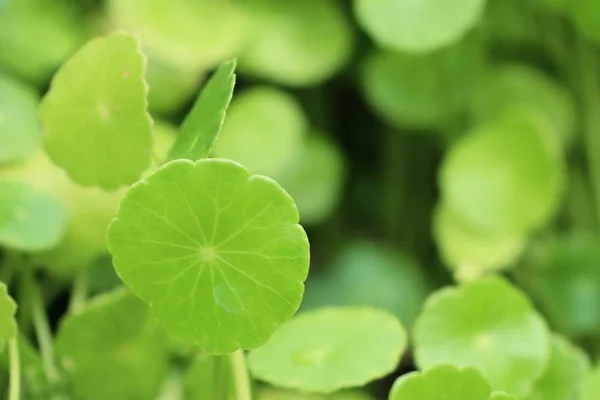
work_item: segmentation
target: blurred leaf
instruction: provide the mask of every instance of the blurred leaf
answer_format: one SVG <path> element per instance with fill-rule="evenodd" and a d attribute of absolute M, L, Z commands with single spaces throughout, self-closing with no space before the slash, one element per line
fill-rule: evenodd
<path fill-rule="evenodd" d="M 516 398 L 504 392 L 494 392 L 491 397 L 490 400 L 517 400 Z"/>
<path fill-rule="evenodd" d="M 313 134 L 306 138 L 300 154 L 285 172 L 277 176 L 277 180 L 288 192 L 293 198 L 299 210 L 302 224 L 307 225 L 315 225 L 326 219 L 334 210 L 339 202 L 344 181 L 344 161 L 342 152 L 337 145 L 322 134 Z"/>
<path fill-rule="evenodd" d="M 166 61 L 186 70 L 203 70 L 212 68 L 226 59 L 234 57 L 244 42 L 247 30 L 245 17 L 235 0 L 108 0 L 107 4 L 110 18 L 118 27 L 139 34 L 144 47 L 150 57 Z"/>
<path fill-rule="evenodd" d="M 358 22 L 365 31 L 382 47 L 416 53 L 425 53 L 434 51 L 459 41 L 478 23 L 482 16 L 486 0 L 464 0 L 449 2 L 442 0 L 432 0 L 415 2 L 411 0 L 354 0 L 354 9 Z"/>
<path fill-rule="evenodd" d="M 304 281 L 308 272 L 309 254 L 307 235 L 298 224 L 299 215 L 292 199 L 273 180 L 252 174 L 239 164 L 226 160 L 207 159 L 193 163 L 187 160 L 176 160 L 164 165 L 142 183 L 132 187 L 124 198 L 117 215 L 109 227 L 107 237 L 115 268 L 120 277 L 139 296 L 151 305 L 151 312 L 175 338 L 198 346 L 204 350 L 220 354 L 257 347 L 267 341 L 278 325 L 289 319 L 296 311 L 302 298 Z"/>
<path fill-rule="evenodd" d="M 551 349 L 550 362 L 543 376 L 534 386 L 534 391 L 524 399 L 528 400 L 574 400 L 578 399 L 579 388 L 583 377 L 591 370 L 590 361 L 585 353 L 571 344 L 560 336 L 554 335 L 551 342 Z"/>
<path fill-rule="evenodd" d="M 0 244 L 16 250 L 25 251 L 38 251 L 50 248 L 58 244 L 64 233 L 67 220 L 67 211 L 64 205 L 57 197 L 39 190 L 24 183 L 0 178 Z"/>
<path fill-rule="evenodd" d="M 353 32 L 337 0 L 313 0 L 291 1 L 267 0 L 248 0 L 243 2 L 245 11 L 251 22 L 249 36 L 240 57 L 240 68 L 243 72 L 278 83 L 295 86 L 315 85 L 329 78 L 335 73 L 348 61 L 352 50 Z"/>
<path fill-rule="evenodd" d="M 488 379 L 492 389 L 505 391 L 516 396 L 524 396 L 530 392 L 534 384 L 543 374 L 548 364 L 550 348 L 550 337 L 547 326 L 541 317 L 534 309 L 525 295 L 503 279 L 496 277 L 489 277 L 457 287 L 443 289 L 435 293 L 428 299 L 423 312 L 415 323 L 414 332 L 415 358 L 419 368 L 428 369 L 435 365 L 447 363 L 463 367 L 475 367 Z"/>
<path fill-rule="evenodd" d="M 490 400 L 490 388 L 487 382 L 475 369 L 469 368 L 460 369 L 454 366 L 446 365 L 440 365 L 424 372 L 413 372 L 399 377 L 395 382 L 389 396 L 389 400 Z"/>
<path fill-rule="evenodd" d="M 525 247 L 526 240 L 522 235 L 504 236 L 489 236 L 475 230 L 463 221 L 451 210 L 443 204 L 439 204 L 434 214 L 434 224 L 433 229 L 437 245 L 445 264 L 455 273 L 455 277 L 459 280 L 469 280 L 478 278 L 485 274 L 512 266 Z"/>
<path fill-rule="evenodd" d="M 398 128 L 413 127 L 429 128 L 434 127 L 443 127 L 449 117 L 455 118 L 465 112 L 471 93 L 475 86 L 477 74 L 481 66 L 481 54 L 474 41 L 467 41 L 435 55 L 414 55 L 405 53 L 380 51 L 372 53 L 365 61 L 362 73 L 362 84 L 366 99 L 374 110 L 389 123 Z"/>
<path fill-rule="evenodd" d="M 0 164 L 18 161 L 32 154 L 41 142 L 41 133 L 37 123 L 37 118 L 38 96 L 32 89 L 6 76 L 0 74 Z"/>
<path fill-rule="evenodd" d="M 62 167 L 75 182 L 83 186 L 98 186 L 106 190 L 115 190 L 121 186 L 134 183 L 149 164 L 152 141 L 150 130 L 151 121 L 147 112 L 147 87 L 144 80 L 145 58 L 140 51 L 137 39 L 119 32 L 92 40 L 63 65 L 54 78 L 49 92 L 45 95 L 40 108 L 42 122 L 46 133 L 44 140 L 46 150 L 55 163 Z"/>
<path fill-rule="evenodd" d="M 489 122 L 500 118 L 507 110 L 518 104 L 526 105 L 535 108 L 541 112 L 550 124 L 563 148 L 567 149 L 574 139 L 577 111 L 572 95 L 563 87 L 542 72 L 525 64 L 505 64 L 490 71 L 487 75 L 473 100 L 473 110 L 476 119 L 482 122 Z"/>
<path fill-rule="evenodd" d="M 595 0 L 569 0 L 564 2 L 568 15 L 580 32 L 590 39 L 597 43 L 600 42 L 600 3 Z"/>
<path fill-rule="evenodd" d="M 216 356 L 202 355 L 196 358 L 184 377 L 185 397 L 186 400 L 212 400 L 216 399 L 215 376 L 216 375 L 215 368 L 217 368 L 215 361 Z M 230 392 L 233 385 L 228 385 L 229 392 L 226 399 L 236 400 Z M 230 374 L 230 369 L 228 368 L 220 373 Z"/>
<path fill-rule="evenodd" d="M 327 271 L 321 276 L 317 274 L 309 278 L 303 303 L 303 309 L 308 309 L 331 305 L 346 306 L 369 306 L 387 310 L 395 314 L 405 326 L 410 326 L 419 313 L 426 298 L 431 289 L 422 267 L 407 254 L 395 252 L 386 247 L 367 242 L 355 241 L 347 245 L 337 257 L 331 269 Z"/>
<path fill-rule="evenodd" d="M 564 163 L 555 142 L 549 135 L 550 124 L 537 110 L 527 107 L 511 108 L 500 120 L 480 127 L 455 143 L 446 156 L 439 174 L 443 200 L 448 207 L 473 228 L 487 235 L 505 236 L 520 235 L 541 227 L 551 219 L 559 203 L 564 183 Z"/>
<path fill-rule="evenodd" d="M 147 306 L 125 290 L 118 291 L 97 297 L 87 304 L 77 313 L 68 315 L 62 322 L 56 340 L 56 352 L 61 364 L 67 372 L 74 395 L 81 400 L 132 399 L 150 399 L 157 394 L 161 381 L 166 375 L 167 359 L 164 336 L 148 317 Z"/>
<path fill-rule="evenodd" d="M 600 366 L 597 366 L 594 370 L 588 373 L 584 378 L 580 388 L 580 395 L 579 400 L 594 400 L 598 398 L 598 393 L 600 393 Z"/>
<path fill-rule="evenodd" d="M 391 373 L 398 364 L 407 344 L 406 334 L 402 326 L 394 316 L 382 310 L 366 308 L 329 308 L 304 313 L 281 327 L 266 345 L 252 351 L 248 358 L 250 372 L 256 377 L 277 386 L 309 392 L 330 393 L 343 388 L 360 386 Z"/>
<path fill-rule="evenodd" d="M 488 40 L 496 40 L 514 45 L 534 44 L 538 33 L 534 27 L 537 21 L 532 17 L 533 15 L 529 2 L 520 0 L 487 0 L 483 24 L 486 34 L 490 36 Z M 540 2 L 540 0 L 531 0 L 534 2 Z"/>
<path fill-rule="evenodd" d="M 294 97 L 280 90 L 269 87 L 255 87 L 237 96 L 231 103 L 221 132 L 215 145 L 214 151 L 217 156 L 238 161 L 254 173 L 269 176 L 275 176 L 289 168 L 302 147 L 303 138 L 307 130 L 307 122 L 303 110 Z"/>
<path fill-rule="evenodd" d="M 193 161 L 209 157 L 223 125 L 227 109 L 232 98 L 235 82 L 235 76 L 236 60 L 223 63 L 209 80 L 202 90 L 193 108 L 187 116 L 182 125 L 174 145 L 169 153 L 168 160 L 181 159 L 189 159 Z"/>
<path fill-rule="evenodd" d="M 278 389 L 269 388 L 261 390 L 258 394 L 257 400 L 372 400 L 374 399 L 365 392 L 354 390 L 344 390 L 326 395 L 316 394 L 304 394 L 299 392 L 282 390 Z"/>
<path fill-rule="evenodd" d="M 561 332 L 576 336 L 595 335 L 600 328 L 600 271 L 597 267 L 600 263 L 600 244 L 595 236 L 588 233 L 580 233 L 574 232 L 567 235 L 555 237 L 547 242 L 542 242 L 532 249 L 526 268 L 517 270 L 516 275 L 519 281 L 528 291 L 547 317 L 554 328 Z"/>

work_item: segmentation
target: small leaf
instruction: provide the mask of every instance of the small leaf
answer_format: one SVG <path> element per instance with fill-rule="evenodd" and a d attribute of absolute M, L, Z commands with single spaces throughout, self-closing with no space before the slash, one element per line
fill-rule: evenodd
<path fill-rule="evenodd" d="M 460 369 L 454 366 L 446 365 L 438 365 L 427 371 L 423 372 L 414 372 L 403 375 L 396 380 L 392 388 L 388 400 L 490 400 L 490 388 L 488 384 L 478 371 L 472 368 L 466 368 Z"/>
<path fill-rule="evenodd" d="M 18 161 L 32 154 L 38 147 L 41 142 L 41 134 L 37 122 L 38 95 L 34 90 L 20 83 L 0 74 L 0 164 Z"/>
<path fill-rule="evenodd" d="M 551 353 L 549 365 L 541 379 L 536 382 L 533 392 L 524 399 L 528 400 L 572 400 L 578 398 L 579 389 L 582 379 L 591 370 L 589 358 L 583 351 L 575 347 L 566 340 L 559 336 L 553 335 L 551 343 Z"/>
<path fill-rule="evenodd" d="M 215 154 L 219 157 L 231 159 L 241 163 L 255 173 L 270 176 L 277 176 L 290 167 L 302 147 L 302 143 L 308 124 L 304 113 L 300 105 L 295 98 L 283 91 L 269 87 L 256 87 L 245 92 L 233 99 L 220 135 L 214 149 Z"/>
<path fill-rule="evenodd" d="M 209 156 L 221 130 L 227 109 L 232 98 L 235 82 L 235 75 L 236 61 L 230 61 L 221 65 L 202 90 L 193 108 L 184 121 L 182 125 L 174 146 L 169 153 L 169 160 L 180 159 L 188 159 L 195 161 Z"/>
<path fill-rule="evenodd" d="M 64 205 L 56 196 L 36 189 L 24 183 L 3 178 L 0 182 L 0 244 L 17 250 L 28 251 L 36 251 L 48 249 L 58 244 L 64 233 L 67 219 L 67 211 Z"/>
<path fill-rule="evenodd" d="M 251 352 L 248 359 L 250 371 L 256 377 L 277 386 L 309 392 L 329 393 L 344 388 L 362 386 L 373 380 L 380 378 L 392 372 L 398 364 L 407 344 L 405 331 L 397 319 L 385 311 L 367 308 L 327 308 L 304 313 L 287 323 L 278 330 L 267 344 Z"/>
<path fill-rule="evenodd" d="M 147 306 L 126 290 L 119 290 L 95 298 L 74 314 L 69 314 L 61 323 L 56 340 L 56 352 L 61 364 L 69 376 L 74 394 L 79 398 L 89 400 L 122 399 L 150 399 L 156 395 L 167 370 L 167 357 L 164 337 L 148 317 Z"/>
<path fill-rule="evenodd" d="M 383 47 L 410 52 L 431 52 L 459 41 L 481 19 L 485 4 L 485 0 L 457 0 L 450 2 L 443 0 L 416 1 L 410 0 L 354 0 L 354 9 L 357 20 L 362 27 L 377 43 Z"/>
<path fill-rule="evenodd" d="M 548 364 L 550 343 L 548 329 L 544 321 L 531 305 L 525 295 L 501 278 L 489 277 L 455 288 L 449 288 L 438 291 L 429 298 L 421 315 L 416 321 L 414 331 L 415 355 L 417 365 L 424 370 L 439 364 L 448 363 L 458 366 L 476 368 L 486 377 L 494 390 L 501 390 L 517 396 L 525 396 L 530 392 L 534 384 L 543 374 Z"/>
<path fill-rule="evenodd" d="M 17 307 L 17 305 L 8 293 L 7 286 L 2 282 L 0 282 L 0 343 L 8 340 L 17 335 L 17 325 L 14 317 Z"/>
<path fill-rule="evenodd" d="M 133 186 L 125 197 L 116 218 L 109 227 L 107 239 L 117 273 L 134 292 L 151 305 L 151 311 L 173 336 L 213 353 L 229 353 L 239 348 L 248 349 L 263 345 L 280 324 L 288 320 L 299 307 L 309 266 L 309 249 L 306 234 L 298 222 L 298 212 L 291 198 L 271 179 L 251 174 L 239 164 L 227 160 L 207 159 L 193 163 L 187 160 L 177 160 L 166 164 L 145 180 Z"/>
<path fill-rule="evenodd" d="M 41 106 L 41 118 L 46 134 L 44 141 L 46 150 L 54 162 L 64 169 L 75 182 L 84 186 L 97 186 L 110 191 L 136 182 L 149 164 L 152 142 L 150 117 L 147 113 L 147 87 L 144 80 L 145 68 L 145 59 L 135 38 L 121 33 L 116 33 L 92 40 L 63 65 L 53 79 L 50 90 L 43 99 Z"/>
<path fill-rule="evenodd" d="M 340 3 L 335 0 L 309 0 L 295 1 L 263 0 L 247 0 L 241 3 L 252 22 L 246 43 L 240 56 L 240 71 L 284 85 L 297 86 L 316 85 L 331 77 L 347 62 L 352 53 L 353 31 Z"/>

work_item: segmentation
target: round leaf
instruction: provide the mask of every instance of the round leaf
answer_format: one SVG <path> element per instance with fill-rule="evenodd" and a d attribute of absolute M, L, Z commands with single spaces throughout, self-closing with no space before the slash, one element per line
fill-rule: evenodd
<path fill-rule="evenodd" d="M 525 400 L 572 400 L 578 398 L 579 389 L 582 379 L 590 370 L 590 362 L 586 354 L 561 337 L 556 335 L 552 337 L 551 348 L 550 362 L 542 378 L 536 382 L 533 392 Z"/>
<path fill-rule="evenodd" d="M 391 373 L 398 364 L 407 344 L 406 335 L 402 326 L 394 316 L 382 310 L 363 308 L 327 308 L 304 313 L 287 323 L 278 330 L 267 344 L 251 352 L 248 359 L 250 371 L 256 377 L 277 386 L 309 392 L 329 393 L 344 388 L 360 386 Z"/>
<path fill-rule="evenodd" d="M 475 229 L 490 236 L 508 236 L 526 233 L 545 224 L 552 216 L 558 205 L 564 181 L 564 163 L 555 142 L 551 137 L 550 124 L 536 109 L 518 107 L 510 110 L 500 121 L 480 127 L 457 142 L 446 156 L 440 172 L 440 184 L 444 201 L 458 216 Z"/>
<path fill-rule="evenodd" d="M 164 335 L 148 317 L 148 307 L 128 291 L 119 290 L 96 298 L 74 314 L 69 314 L 62 322 L 56 338 L 56 353 L 59 361 L 67 373 L 74 393 L 77 398 L 88 400 L 117 399 L 151 399 L 157 394 L 162 380 L 166 374 L 168 366 Z"/>
<path fill-rule="evenodd" d="M 41 136 L 37 121 L 38 96 L 32 89 L 6 77 L 0 74 L 0 164 L 15 162 L 27 157 L 35 151 L 41 141 Z"/>
<path fill-rule="evenodd" d="M 24 183 L 10 180 L 4 178 L 0 183 L 0 244 L 20 251 L 37 251 L 50 248 L 58 244 L 64 232 L 67 218 L 67 211 L 62 202 L 55 196 L 38 190 Z"/>
<path fill-rule="evenodd" d="M 177 160 L 166 164 L 145 180 L 133 186 L 124 198 L 116 218 L 109 227 L 107 239 L 117 273 L 140 297 L 151 304 L 151 311 L 173 336 L 214 353 L 228 353 L 240 348 L 254 348 L 266 342 L 278 325 L 290 318 L 299 307 L 309 266 L 309 248 L 306 234 L 298 223 L 298 212 L 291 198 L 273 181 L 265 177 L 254 175 L 237 163 L 225 160 L 209 159 L 196 162 Z"/>
<path fill-rule="evenodd" d="M 302 224 L 307 225 L 317 224 L 327 218 L 334 210 L 340 199 L 344 175 L 344 159 L 341 151 L 334 143 L 321 135 L 311 135 L 306 141 L 300 154 L 286 172 L 278 176 L 278 181 L 288 192 L 293 198 L 299 210 Z"/>
<path fill-rule="evenodd" d="M 438 364 L 447 363 L 459 366 L 475 367 L 486 377 L 494 390 L 501 390 L 516 396 L 526 396 L 531 390 L 533 385 L 543 374 L 549 358 L 549 334 L 545 323 L 522 293 L 502 279 L 490 277 L 456 288 L 444 289 L 434 294 L 429 298 L 421 315 L 416 321 L 414 331 L 415 353 L 417 365 L 421 368 L 426 369 Z"/>
<path fill-rule="evenodd" d="M 313 85 L 321 82 L 330 77 L 341 68 L 351 55 L 352 43 L 352 30 L 337 0 L 312 0 L 292 1 L 266 0 L 251 0 L 243 2 L 245 9 L 252 22 L 247 43 L 240 56 L 240 69 L 244 72 L 279 83 L 295 86 Z"/>
<path fill-rule="evenodd" d="M 121 186 L 134 183 L 149 164 L 152 142 L 150 117 L 147 113 L 147 87 L 144 80 L 145 68 L 145 59 L 136 40 L 132 36 L 116 33 L 92 40 L 63 65 L 52 81 L 50 90 L 43 99 L 41 107 L 41 118 L 46 134 L 44 141 L 46 150 L 55 163 L 64 168 L 74 181 L 84 186 L 99 186 L 106 190 L 115 190 Z"/>
<path fill-rule="evenodd" d="M 245 18 L 235 0 L 109 0 L 107 3 L 110 16 L 116 25 L 139 35 L 146 50 L 151 57 L 167 61 L 186 70 L 194 70 L 211 68 L 220 62 L 235 55 L 243 43 L 247 31 Z"/>
<path fill-rule="evenodd" d="M 214 148 L 214 153 L 218 156 L 238 161 L 255 173 L 270 176 L 276 176 L 284 171 L 290 166 L 302 147 L 302 142 L 307 126 L 306 118 L 302 109 L 295 99 L 283 91 L 268 87 L 258 87 L 245 92 L 234 98 L 230 106 L 222 129 Z"/>
<path fill-rule="evenodd" d="M 0 341 L 5 341 L 14 337 L 17 335 L 17 325 L 14 317 L 17 307 L 14 301 L 8 293 L 7 287 L 4 283 L 0 282 Z"/>
<path fill-rule="evenodd" d="M 475 230 L 463 221 L 445 205 L 441 204 L 437 208 L 434 214 L 434 235 L 443 260 L 448 267 L 453 270 L 458 280 L 468 280 L 477 278 L 486 273 L 508 267 L 518 258 L 524 248 L 526 241 L 522 235 L 504 236 L 487 236 Z"/>
<path fill-rule="evenodd" d="M 425 1 L 405 0 L 354 0 L 354 7 L 355 13 L 359 23 L 366 32 L 381 46 L 393 49 L 411 52 L 432 52 L 437 49 L 444 47 L 460 40 L 481 18 L 485 4 L 485 0 L 458 0 L 450 2 L 443 0 L 429 0 Z"/>
<path fill-rule="evenodd" d="M 454 366 L 446 365 L 441 365 L 424 372 L 413 372 L 402 376 L 395 381 L 388 398 L 390 400 L 490 400 L 490 387 L 486 381 L 479 372 L 472 368 L 468 368 L 460 369 Z"/>

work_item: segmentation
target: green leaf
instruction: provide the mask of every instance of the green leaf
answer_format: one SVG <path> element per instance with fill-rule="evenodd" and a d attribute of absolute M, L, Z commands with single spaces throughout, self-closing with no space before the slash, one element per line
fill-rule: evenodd
<path fill-rule="evenodd" d="M 569 147 L 574 138 L 577 116 L 577 109 L 571 94 L 563 87 L 542 72 L 525 64 L 505 64 L 490 71 L 480 86 L 478 91 L 473 100 L 473 110 L 475 117 L 481 122 L 493 121 L 504 114 L 508 109 L 514 107 L 516 103 L 533 107 L 540 111 L 549 122 L 556 138 L 565 149 Z"/>
<path fill-rule="evenodd" d="M 17 325 L 14 317 L 17 309 L 17 305 L 8 293 L 7 286 L 2 282 L 0 282 L 0 343 L 10 339 L 17 335 Z"/>
<path fill-rule="evenodd" d="M 449 151 L 442 165 L 439 177 L 443 200 L 448 207 L 473 228 L 489 236 L 510 236 L 524 234 L 542 226 L 550 220 L 559 203 L 564 182 L 564 162 L 555 140 L 553 141 L 550 124 L 535 108 L 519 107 L 510 110 L 502 119 L 478 128 L 458 141 Z"/>
<path fill-rule="evenodd" d="M 217 396 L 215 392 L 215 357 L 208 355 L 199 355 L 193 362 L 193 363 L 186 372 L 184 379 L 184 387 L 185 399 L 192 400 L 213 400 Z"/>
<path fill-rule="evenodd" d="M 493 400 L 517 400 L 516 398 L 504 392 L 494 392 L 491 397 L 490 399 Z"/>
<path fill-rule="evenodd" d="M 334 0 L 312 0 L 292 1 L 266 0 L 246 0 L 243 6 L 251 21 L 247 41 L 240 55 L 240 69 L 246 73 L 278 83 L 293 86 L 315 85 L 333 76 L 348 60 L 352 53 L 353 32 L 340 4 Z"/>
<path fill-rule="evenodd" d="M 600 262 L 600 245 L 596 237 L 590 234 L 573 232 L 567 235 L 553 237 L 545 241 L 534 243 L 531 251 L 524 266 L 516 270 L 516 276 L 520 284 L 524 286 L 533 299 L 547 317 L 553 328 L 563 333 L 574 336 L 595 335 L 600 327 L 600 271 L 597 266 Z"/>
<path fill-rule="evenodd" d="M 293 162 L 302 147 L 303 136 L 306 132 L 308 123 L 301 107 L 295 99 L 287 93 L 271 87 L 255 87 L 236 97 L 232 102 L 227 113 L 227 117 L 214 149 L 215 154 L 219 157 L 231 159 L 239 162 L 255 173 L 270 176 L 276 176 L 286 170 Z"/>
<path fill-rule="evenodd" d="M 594 400 L 598 398 L 598 393 L 600 393 L 600 365 L 595 367 L 595 369 L 584 376 L 584 378 L 580 388 L 579 396 L 579 400 Z"/>
<path fill-rule="evenodd" d="M 533 392 L 524 399 L 529 400 L 573 400 L 578 398 L 579 389 L 582 379 L 591 370 L 589 358 L 583 351 L 575 347 L 566 340 L 559 336 L 553 335 L 551 343 L 551 353 L 549 365 L 541 379 L 536 382 Z"/>
<path fill-rule="evenodd" d="M 419 313 L 431 289 L 423 268 L 409 255 L 377 244 L 364 241 L 354 241 L 347 244 L 339 253 L 331 266 L 324 273 L 311 275 L 308 279 L 302 309 L 306 310 L 330 305 L 347 306 L 368 306 L 387 310 L 397 316 L 405 326 L 410 326 Z"/>
<path fill-rule="evenodd" d="M 596 42 L 596 43 L 600 42 L 600 3 L 594 0 L 565 0 L 564 5 L 568 15 L 577 28 L 582 33 L 588 38 Z"/>
<path fill-rule="evenodd" d="M 408 0 L 354 0 L 354 12 L 359 23 L 362 27 L 380 46 L 397 50 L 419 53 L 431 52 L 459 41 L 477 24 L 481 17 L 485 6 L 485 0 L 458 0 L 451 2 L 443 0 L 416 1 Z"/>
<path fill-rule="evenodd" d="M 64 64 L 53 79 L 50 90 L 43 99 L 41 106 L 41 118 L 46 135 L 44 141 L 46 150 L 54 162 L 64 169 L 75 182 L 84 186 L 98 186 L 106 190 L 113 190 L 136 181 L 149 164 L 152 143 L 150 118 L 146 111 L 147 105 L 147 87 L 144 80 L 145 68 L 145 59 L 135 38 L 121 33 L 115 33 L 106 37 L 98 38 L 89 42 Z"/>
<path fill-rule="evenodd" d="M 249 369 L 255 377 L 280 387 L 295 389 L 307 392 L 329 393 L 344 388 L 362 386 L 373 380 L 380 378 L 392 372 L 398 364 L 407 344 L 406 334 L 402 326 L 396 318 L 385 311 L 368 308 L 327 308 L 303 313 L 280 328 L 266 345 L 252 351 L 248 357 Z"/>
<path fill-rule="evenodd" d="M 295 201 L 300 213 L 302 225 L 314 225 L 324 221 L 335 209 L 339 202 L 344 181 L 344 163 L 343 154 L 336 144 L 321 134 L 313 134 L 306 139 L 300 154 L 285 172 L 277 177 L 278 182 L 285 188 Z"/>
<path fill-rule="evenodd" d="M 61 323 L 56 340 L 56 353 L 61 364 L 69 377 L 73 393 L 78 398 L 87 400 L 116 399 L 149 399 L 156 395 L 167 370 L 167 357 L 164 337 L 148 317 L 148 307 L 125 289 L 94 298 L 75 314 L 69 314 Z"/>
<path fill-rule="evenodd" d="M 184 121 L 174 146 L 168 156 L 169 160 L 180 159 L 188 159 L 195 161 L 209 156 L 221 130 L 227 109 L 232 98 L 235 82 L 235 75 L 236 61 L 234 60 L 221 65 L 202 90 L 193 108 Z"/>
<path fill-rule="evenodd" d="M 161 59 L 187 70 L 200 70 L 212 68 L 224 60 L 235 56 L 243 45 L 247 32 L 246 17 L 235 0 L 109 0 L 107 3 L 108 15 L 116 26 L 139 35 L 146 51 L 151 57 Z"/>
<path fill-rule="evenodd" d="M 439 204 L 434 214 L 434 234 L 439 251 L 444 262 L 455 274 L 455 278 L 459 280 L 470 280 L 479 277 L 485 274 L 509 267 L 516 261 L 525 247 L 526 241 L 522 235 L 496 236 L 490 236 L 476 230 L 466 223 L 444 204 Z"/>
<path fill-rule="evenodd" d="M 6 76 L 0 74 L 0 164 L 18 161 L 32 154 L 38 147 L 41 142 L 41 134 L 37 122 L 38 95 L 30 88 L 14 80 L 10 79 Z"/>
<path fill-rule="evenodd" d="M 107 239 L 117 273 L 140 297 L 151 304 L 151 311 L 173 336 L 213 353 L 228 353 L 240 348 L 247 349 L 259 346 L 266 342 L 279 325 L 289 319 L 299 307 L 309 266 L 309 248 L 306 234 L 298 222 L 298 212 L 291 198 L 273 180 L 252 174 L 240 165 L 229 160 L 207 159 L 195 163 L 185 160 L 172 161 L 129 190 L 108 230 Z"/>
<path fill-rule="evenodd" d="M 490 387 L 486 381 L 479 372 L 472 368 L 468 368 L 460 369 L 454 366 L 446 365 L 440 365 L 424 372 L 414 372 L 403 375 L 396 380 L 392 388 L 388 400 L 490 400 Z"/>
<path fill-rule="evenodd" d="M 0 179 L 0 244 L 16 250 L 27 251 L 36 251 L 48 249 L 58 244 L 64 233 L 67 219 L 67 211 L 63 203 L 55 196 L 41 191 L 21 182 L 5 179 Z"/>
<path fill-rule="evenodd" d="M 362 68 L 361 85 L 366 99 L 375 112 L 388 123 L 399 128 L 412 127 L 423 128 L 440 127 L 447 123 L 446 118 L 459 116 L 466 111 L 471 94 L 475 87 L 477 74 L 481 66 L 481 52 L 475 41 L 467 41 L 435 55 L 418 55 L 388 51 L 375 51 L 367 57 Z"/>
<path fill-rule="evenodd" d="M 539 314 L 535 311 L 525 295 L 501 278 L 490 277 L 455 288 L 446 288 L 435 293 L 428 299 L 423 312 L 416 322 L 414 329 L 415 356 L 418 367 L 426 369 L 438 364 L 448 363 L 458 366 L 476 368 L 486 377 L 494 390 L 499 390 L 521 397 L 528 394 L 537 380 L 542 376 L 548 364 L 550 344 L 550 337 L 547 326 Z"/>

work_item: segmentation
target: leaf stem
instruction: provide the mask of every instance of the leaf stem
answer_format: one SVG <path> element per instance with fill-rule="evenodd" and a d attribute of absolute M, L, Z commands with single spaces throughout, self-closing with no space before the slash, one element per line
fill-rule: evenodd
<path fill-rule="evenodd" d="M 228 379 L 228 375 L 226 357 L 224 356 L 213 356 L 214 361 L 213 368 L 213 386 L 214 396 L 215 400 L 228 400 L 228 387 L 227 383 Z"/>
<path fill-rule="evenodd" d="M 235 398 L 237 400 L 252 400 L 250 380 L 249 378 L 244 354 L 242 350 L 238 350 L 229 355 L 232 368 L 233 382 Z"/>
<path fill-rule="evenodd" d="M 46 375 L 50 384 L 57 384 L 60 380 L 60 374 L 56 366 L 53 345 L 53 340 L 52 335 L 42 299 L 41 291 L 39 286 L 32 275 L 31 271 L 27 271 L 24 277 L 27 282 L 26 287 L 27 287 L 31 303 L 33 323 Z"/>
<path fill-rule="evenodd" d="M 16 336 L 9 341 L 10 378 L 9 389 L 9 400 L 20 400 L 20 391 L 21 375 L 20 358 L 18 346 L 18 341 Z"/>
<path fill-rule="evenodd" d="M 79 311 L 85 303 L 87 296 L 88 289 L 89 277 L 87 269 L 81 271 L 75 276 L 74 281 L 72 287 L 71 295 L 69 305 L 69 312 L 73 313 Z"/>

